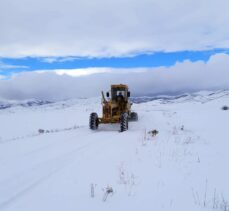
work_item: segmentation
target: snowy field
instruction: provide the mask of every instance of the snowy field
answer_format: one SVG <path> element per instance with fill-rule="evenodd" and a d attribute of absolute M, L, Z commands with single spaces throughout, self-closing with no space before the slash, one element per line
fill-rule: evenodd
<path fill-rule="evenodd" d="M 229 106 L 229 92 L 222 91 L 217 93 L 202 92 L 195 96 L 186 96 L 178 99 L 166 100 L 159 100 L 133 105 L 133 110 L 139 113 L 139 121 L 129 123 L 129 132 L 119 133 L 119 125 L 108 125 L 100 126 L 98 131 L 89 131 L 88 126 L 88 118 L 90 113 L 95 111 L 101 114 L 100 98 L 74 100 L 44 105 L 27 107 L 15 106 L 0 111 L 0 210 L 15 211 L 87 211 L 92 210 L 101 211 L 105 210 L 122 211 L 153 211 L 166 210 L 170 211 L 229 210 L 229 110 L 220 109 L 225 105 Z M 154 129 L 160 131 L 154 138 L 148 132 Z M 42 134 L 38 133 L 39 128 L 46 131 Z"/>

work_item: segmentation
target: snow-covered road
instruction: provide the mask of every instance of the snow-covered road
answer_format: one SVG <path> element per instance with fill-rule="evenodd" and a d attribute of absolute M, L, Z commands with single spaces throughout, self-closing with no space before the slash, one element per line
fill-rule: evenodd
<path fill-rule="evenodd" d="M 229 202 L 229 172 L 227 165 L 229 158 L 229 137 L 228 132 L 229 126 L 229 111 L 222 111 L 221 106 L 229 104 L 228 92 L 221 92 L 211 95 L 203 92 L 200 96 L 179 98 L 170 101 L 160 100 L 139 104 L 134 104 L 133 109 L 139 113 L 139 121 L 130 123 L 128 132 L 118 133 L 119 125 L 105 125 L 100 127 L 98 131 L 89 131 L 88 126 L 88 116 L 93 111 L 101 111 L 100 99 L 82 99 L 25 108 L 19 106 L 6 109 L 0 111 L 0 210 L 17 211 L 28 211 L 53 210 L 57 211 L 94 210 L 151 210 L 191 210 L 223 210 Z M 160 132 L 156 137 L 152 137 L 147 131 L 156 129 Z M 113 188 L 113 193 L 109 193 L 105 201 L 104 197 L 108 186 Z M 43 134 L 38 134 L 39 129 L 48 130 Z M 90 196 L 94 191 L 94 197 Z"/>

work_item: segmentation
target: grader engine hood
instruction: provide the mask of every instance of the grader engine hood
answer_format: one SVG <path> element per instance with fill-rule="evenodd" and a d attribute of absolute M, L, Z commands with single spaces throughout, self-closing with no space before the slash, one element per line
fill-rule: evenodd
<path fill-rule="evenodd" d="M 106 118 L 110 118 L 115 114 L 118 109 L 118 103 L 116 102 L 106 102 L 105 104 L 104 102 L 103 109 L 103 117 Z"/>

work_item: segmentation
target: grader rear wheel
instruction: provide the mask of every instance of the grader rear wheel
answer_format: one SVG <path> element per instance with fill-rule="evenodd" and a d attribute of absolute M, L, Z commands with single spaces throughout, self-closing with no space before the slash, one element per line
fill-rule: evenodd
<path fill-rule="evenodd" d="M 131 112 L 130 116 L 130 120 L 133 121 L 138 121 L 138 114 L 135 112 Z"/>

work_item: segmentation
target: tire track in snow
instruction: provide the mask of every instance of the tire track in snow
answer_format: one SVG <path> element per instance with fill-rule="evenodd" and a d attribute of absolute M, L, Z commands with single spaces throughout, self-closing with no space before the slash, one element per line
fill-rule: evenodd
<path fill-rule="evenodd" d="M 5 144 L 10 143 L 15 141 L 19 141 L 26 140 L 29 138 L 32 138 L 40 136 L 47 134 L 59 133 L 62 132 L 71 131 L 86 127 L 87 126 L 74 126 L 69 128 L 55 129 L 46 130 L 44 131 L 46 132 L 42 133 L 37 132 L 39 133 L 34 132 L 29 134 L 15 137 L 7 139 L 0 140 L 0 144 Z"/>
<path fill-rule="evenodd" d="M 0 184 L 0 192 L 5 194 L 4 195 L 0 200 L 0 208 L 1 210 L 5 209 L 13 202 L 24 196 L 26 194 L 45 181 L 49 178 L 75 161 L 77 153 L 88 148 L 89 146 L 93 146 L 98 144 L 98 141 L 94 142 L 94 140 L 90 140 L 88 143 L 75 149 L 65 153 L 52 160 L 43 162 L 35 166 L 31 167 L 25 172 L 20 172 L 18 176 L 14 175 L 11 179 L 6 181 L 2 181 Z M 18 191 L 14 190 L 18 187 L 18 182 L 15 183 L 15 178 L 20 181 L 21 178 L 22 180 L 22 185 L 23 187 L 21 189 L 20 187 Z M 33 179 L 33 176 L 40 172 L 44 172 L 46 173 L 42 175 Z M 11 196 L 5 196 L 6 192 L 15 193 L 13 194 L 8 194 Z M 102 142 L 108 142 L 104 138 Z M 4 186 L 7 182 L 8 186 Z M 32 179 L 31 180 L 29 179 L 32 175 Z M 93 133 L 91 134 L 87 134 L 89 135 L 93 135 Z M 31 181 L 29 183 L 28 180 L 30 180 Z M 60 165 L 58 164 L 61 163 Z M 59 165 L 54 165 L 57 164 Z"/>
<path fill-rule="evenodd" d="M 62 144 L 73 140 L 73 138 L 66 140 L 63 141 L 62 139 L 53 141 L 52 143 L 49 143 L 35 149 L 29 150 L 31 151 L 24 153 L 26 154 L 20 155 L 19 155 L 11 157 L 11 161 L 12 163 L 12 159 L 23 158 L 29 156 L 31 154 L 35 154 L 48 149 L 54 146 L 55 148 L 57 143 Z M 38 134 L 32 136 L 28 136 L 22 139 L 29 141 L 28 139 L 31 138 L 41 137 L 43 136 L 47 137 L 49 135 L 56 134 L 56 132 L 52 132 L 54 133 Z M 9 163 L 9 160 L 3 159 L 1 161 L 0 159 L 0 164 L 7 164 L 8 161 Z M 82 127 L 78 127 L 77 129 L 84 128 L 87 126 L 80 126 Z M 39 140 L 37 140 L 37 142 L 42 142 L 43 144 L 43 141 Z M 2 142 L 5 144 L 7 143 L 11 143 L 11 141 L 9 142 Z M 71 132 L 75 130 L 74 128 L 74 130 L 70 130 Z M 58 133 L 60 132 L 64 132 L 62 131 L 58 131 Z"/>

